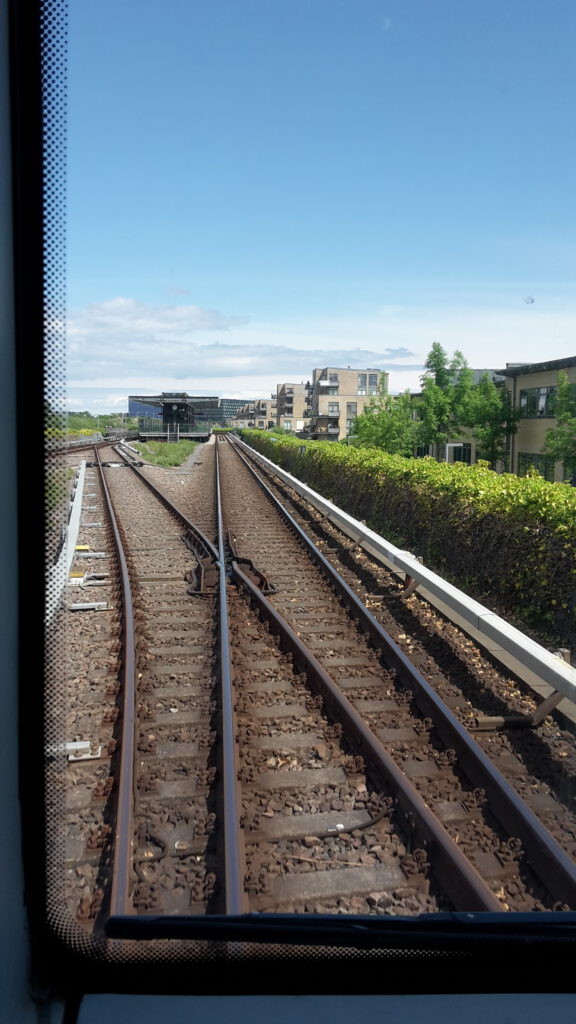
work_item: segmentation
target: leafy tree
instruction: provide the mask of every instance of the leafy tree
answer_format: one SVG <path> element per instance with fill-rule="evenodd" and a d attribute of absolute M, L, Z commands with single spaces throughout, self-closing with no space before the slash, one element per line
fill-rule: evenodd
<path fill-rule="evenodd" d="M 486 372 L 478 384 L 469 392 L 464 420 L 476 442 L 478 456 L 487 461 L 493 469 L 499 460 L 505 460 L 507 438 L 516 431 L 520 412 L 512 408 L 507 391 L 504 387 L 496 385 Z"/>
<path fill-rule="evenodd" d="M 450 399 L 447 389 L 440 387 L 432 377 L 425 377 L 422 382 L 422 394 L 417 407 L 420 420 L 420 443 L 434 446 L 436 450 L 436 456 L 439 457 L 440 447 L 449 440 L 450 404 Z"/>
<path fill-rule="evenodd" d="M 434 342 L 425 362 L 425 367 L 428 372 L 425 376 L 427 380 L 430 376 L 441 390 L 446 390 L 450 384 L 451 380 L 451 373 L 447 353 L 438 342 Z"/>
<path fill-rule="evenodd" d="M 472 373 L 463 354 L 457 349 L 451 359 L 439 343 L 435 342 L 425 362 L 426 372 L 422 378 L 422 396 L 418 407 L 421 420 L 421 443 L 434 445 L 436 457 L 440 457 L 441 448 L 450 438 L 459 435 L 469 420 L 469 407 L 474 386 Z"/>
<path fill-rule="evenodd" d="M 570 382 L 566 371 L 558 371 L 558 387 L 555 408 L 557 426 L 546 431 L 544 451 L 553 456 L 555 460 L 569 461 L 576 459 L 576 387 Z"/>
<path fill-rule="evenodd" d="M 420 424 L 414 417 L 414 406 L 410 393 L 407 391 L 395 397 L 382 394 L 367 405 L 356 421 L 354 431 L 362 446 L 380 448 L 386 452 L 406 456 L 413 456 L 415 446 L 419 443 Z"/>

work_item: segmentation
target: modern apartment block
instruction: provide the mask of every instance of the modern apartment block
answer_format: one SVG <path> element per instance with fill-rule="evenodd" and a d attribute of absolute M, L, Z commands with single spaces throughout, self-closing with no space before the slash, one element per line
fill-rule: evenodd
<path fill-rule="evenodd" d="M 229 422 L 230 426 L 241 428 L 269 429 L 276 426 L 276 401 L 274 395 L 271 399 L 263 400 L 256 399 L 246 402 L 237 409 L 233 417 Z"/>
<path fill-rule="evenodd" d="M 572 384 L 576 388 L 576 356 L 555 360 L 521 365 L 509 364 L 498 372 L 506 378 L 506 384 L 513 407 L 521 412 L 517 433 L 510 438 L 508 457 L 509 470 L 524 477 L 529 467 L 533 467 L 546 479 L 552 482 L 563 481 L 576 470 L 576 459 L 570 460 L 570 464 L 558 462 L 543 452 L 547 430 L 556 428 L 555 405 L 558 383 L 558 371 L 564 370 Z"/>
<path fill-rule="evenodd" d="M 259 429 L 269 429 L 276 426 L 276 418 L 277 414 L 276 405 L 276 399 L 273 395 L 271 399 L 261 400 L 255 400 L 254 404 L 255 408 L 255 426 Z"/>
<path fill-rule="evenodd" d="M 362 412 L 366 404 L 383 390 L 387 392 L 389 374 L 377 368 L 360 369 L 352 368 L 326 367 L 314 369 L 312 382 L 306 385 L 308 400 L 308 412 L 311 418 L 309 431 L 312 439 L 333 440 L 337 441 L 349 435 L 353 428 L 354 421 Z"/>
<path fill-rule="evenodd" d="M 307 403 L 306 385 L 302 383 L 288 383 L 277 384 L 276 403 L 276 425 L 280 428 L 296 433 L 301 431 L 306 427 L 307 419 L 305 411 Z"/>

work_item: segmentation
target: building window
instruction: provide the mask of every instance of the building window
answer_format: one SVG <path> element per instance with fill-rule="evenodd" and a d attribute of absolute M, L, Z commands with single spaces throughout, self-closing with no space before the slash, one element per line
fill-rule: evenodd
<path fill-rule="evenodd" d="M 328 415 L 335 416 L 339 416 L 339 402 L 329 402 L 328 405 Z"/>
<path fill-rule="evenodd" d="M 518 456 L 518 475 L 522 477 L 526 476 L 528 469 L 533 468 L 545 479 L 550 482 L 554 482 L 554 476 L 555 462 L 552 456 L 532 453 L 525 453 L 521 452 Z"/>
<path fill-rule="evenodd" d="M 291 430 L 291 420 L 284 420 L 283 425 L 284 429 L 287 430 Z"/>
<path fill-rule="evenodd" d="M 368 373 L 368 395 L 373 396 L 378 395 L 378 373 Z"/>
<path fill-rule="evenodd" d="M 358 395 L 362 396 L 366 395 L 367 379 L 367 374 L 358 374 Z"/>
<path fill-rule="evenodd" d="M 471 463 L 471 444 L 465 443 L 453 448 L 453 462 L 461 462 L 470 465 Z"/>
<path fill-rule="evenodd" d="M 421 458 L 429 456 L 429 445 L 418 445 L 415 450 L 415 458 Z"/>
<path fill-rule="evenodd" d="M 521 417 L 527 418 L 544 417 L 553 417 L 554 414 L 557 390 L 556 386 L 530 388 L 520 390 L 520 411 Z"/>
<path fill-rule="evenodd" d="M 330 373 L 329 376 L 329 383 L 338 385 L 337 384 L 339 383 L 339 378 L 337 373 Z"/>
<path fill-rule="evenodd" d="M 265 421 L 263 420 L 259 420 L 258 423 L 258 427 L 261 429 L 265 429 Z"/>
<path fill-rule="evenodd" d="M 570 480 L 576 473 L 576 456 L 568 459 L 564 460 L 563 465 L 564 480 Z"/>
<path fill-rule="evenodd" d="M 354 429 L 357 416 L 357 402 L 346 402 L 346 434 L 350 435 Z"/>

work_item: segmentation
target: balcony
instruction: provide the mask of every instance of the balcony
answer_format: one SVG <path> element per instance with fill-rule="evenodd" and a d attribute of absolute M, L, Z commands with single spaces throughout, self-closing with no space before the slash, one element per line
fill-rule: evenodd
<path fill-rule="evenodd" d="M 315 427 L 311 427 L 309 432 L 312 439 L 332 440 L 337 440 L 339 435 L 339 428 Z"/>

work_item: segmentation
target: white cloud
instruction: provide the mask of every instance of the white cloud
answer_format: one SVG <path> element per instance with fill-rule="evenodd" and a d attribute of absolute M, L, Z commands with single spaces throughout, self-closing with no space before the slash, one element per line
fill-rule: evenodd
<path fill-rule="evenodd" d="M 513 362 L 561 358 L 576 353 L 575 309 L 560 308 L 544 297 L 529 305 L 520 298 L 516 307 L 467 307 L 437 308 L 386 306 L 366 316 L 296 318 L 260 321 L 191 305 L 154 305 L 123 297 L 85 307 L 69 313 L 67 330 L 69 395 L 86 395 L 80 407 L 91 408 L 96 399 L 101 410 L 121 407 L 122 395 L 170 390 L 243 397 L 267 397 L 282 380 L 307 380 L 316 366 L 372 366 L 390 370 L 390 390 L 418 389 L 422 365 L 433 342 L 438 340 L 449 353 L 461 348 L 472 367 L 498 367 Z"/>

